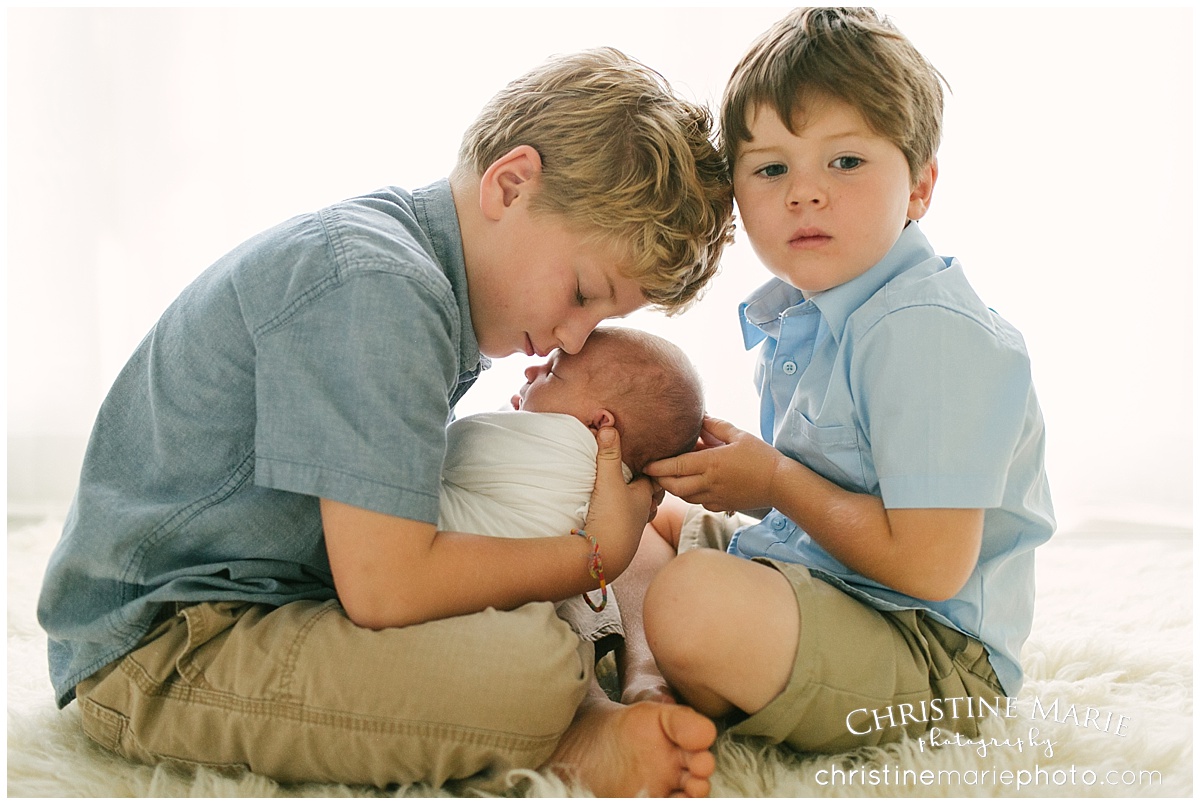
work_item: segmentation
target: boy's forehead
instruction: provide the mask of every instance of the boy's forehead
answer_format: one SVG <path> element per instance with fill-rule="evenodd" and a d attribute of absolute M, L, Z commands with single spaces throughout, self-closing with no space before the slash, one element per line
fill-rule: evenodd
<path fill-rule="evenodd" d="M 850 140 L 863 142 L 871 140 L 893 141 L 874 130 L 866 119 L 856 107 L 831 95 L 808 96 L 804 105 L 792 107 L 789 123 L 774 105 L 767 103 L 757 104 L 747 112 L 746 132 L 749 138 L 737 143 L 732 158 L 738 162 L 745 156 L 752 156 L 756 150 L 764 149 L 769 150 L 781 145 L 781 139 L 814 137 L 823 141 L 837 141 Z"/>
<path fill-rule="evenodd" d="M 747 127 L 753 131 L 762 120 L 776 120 L 781 123 L 793 134 L 800 134 L 818 118 L 833 116 L 844 118 L 846 123 L 854 127 L 873 134 L 865 117 L 855 105 L 841 98 L 823 91 L 815 89 L 797 93 L 789 109 L 781 109 L 777 103 L 765 100 L 752 105 L 747 110 Z"/>
<path fill-rule="evenodd" d="M 608 279 L 611 284 L 612 297 L 617 307 L 614 317 L 619 318 L 629 315 L 651 304 L 647 298 L 647 289 L 643 287 L 641 282 L 628 276 L 626 267 L 613 267 Z"/>

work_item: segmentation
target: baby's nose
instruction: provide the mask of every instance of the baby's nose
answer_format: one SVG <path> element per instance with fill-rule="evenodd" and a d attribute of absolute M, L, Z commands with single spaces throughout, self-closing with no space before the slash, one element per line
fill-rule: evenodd
<path fill-rule="evenodd" d="M 531 383 L 549 370 L 549 362 L 545 362 L 547 363 L 531 365 L 525 368 L 524 373 L 527 382 Z"/>

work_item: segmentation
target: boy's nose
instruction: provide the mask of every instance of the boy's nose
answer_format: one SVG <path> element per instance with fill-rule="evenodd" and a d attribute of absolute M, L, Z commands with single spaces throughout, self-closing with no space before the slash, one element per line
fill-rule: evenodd
<path fill-rule="evenodd" d="M 801 206 L 819 206 L 825 203 L 827 196 L 826 192 L 819 182 L 796 175 L 788 187 L 787 204 L 789 208 L 795 208 Z"/>
<path fill-rule="evenodd" d="M 586 319 L 579 317 L 561 324 L 555 331 L 555 336 L 562 350 L 569 354 L 576 354 L 582 349 L 587 339 L 598 324 L 598 320 L 593 320 L 591 316 Z"/>

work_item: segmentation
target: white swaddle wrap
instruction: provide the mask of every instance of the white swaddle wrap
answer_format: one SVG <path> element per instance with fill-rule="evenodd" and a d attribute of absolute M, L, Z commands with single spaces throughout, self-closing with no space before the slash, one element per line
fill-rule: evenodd
<path fill-rule="evenodd" d="M 443 468 L 438 528 L 499 537 L 531 537 L 564 535 L 584 525 L 595 481 L 597 445 L 592 431 L 572 415 L 503 410 L 472 415 L 452 422 L 447 429 L 447 453 Z M 601 613 L 592 612 L 579 595 L 557 603 L 557 612 L 583 640 L 596 644 L 599 657 L 624 635 L 618 602 L 613 598 Z M 633 476 L 623 464 L 626 482 Z"/>
<path fill-rule="evenodd" d="M 584 524 L 595 481 L 597 453 L 596 438 L 588 427 L 571 415 L 503 410 L 472 415 L 452 422 L 447 430 L 447 455 L 444 463 L 438 528 L 492 536 L 521 537 L 564 535 Z M 631 473 L 624 467 L 627 482 Z"/>

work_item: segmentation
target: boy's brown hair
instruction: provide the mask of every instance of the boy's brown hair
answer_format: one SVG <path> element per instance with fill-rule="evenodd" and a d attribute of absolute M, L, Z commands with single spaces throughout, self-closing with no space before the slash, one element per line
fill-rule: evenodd
<path fill-rule="evenodd" d="M 715 274 L 724 246 L 732 236 L 732 190 L 727 168 L 712 139 L 713 120 L 707 107 L 678 98 L 661 75 L 610 47 L 553 59 L 510 83 L 488 103 L 464 136 L 455 173 L 470 171 L 481 176 L 491 164 L 520 144 L 535 147 L 542 160 L 542 186 L 533 201 L 533 209 L 562 216 L 568 226 L 627 255 L 626 276 L 639 284 L 649 303 L 670 314 L 687 308 Z"/>
<path fill-rule="evenodd" d="M 827 95 L 855 107 L 872 131 L 896 145 L 906 157 L 913 180 L 933 160 L 940 145 L 943 107 L 942 76 L 887 18 L 882 18 L 871 8 L 819 8 L 796 8 L 757 39 L 735 69 L 725 91 L 721 115 L 722 148 L 731 166 L 742 143 L 751 140 L 747 117 L 759 104 L 773 109 L 794 134 L 803 124 L 803 111 L 813 96 Z"/>

